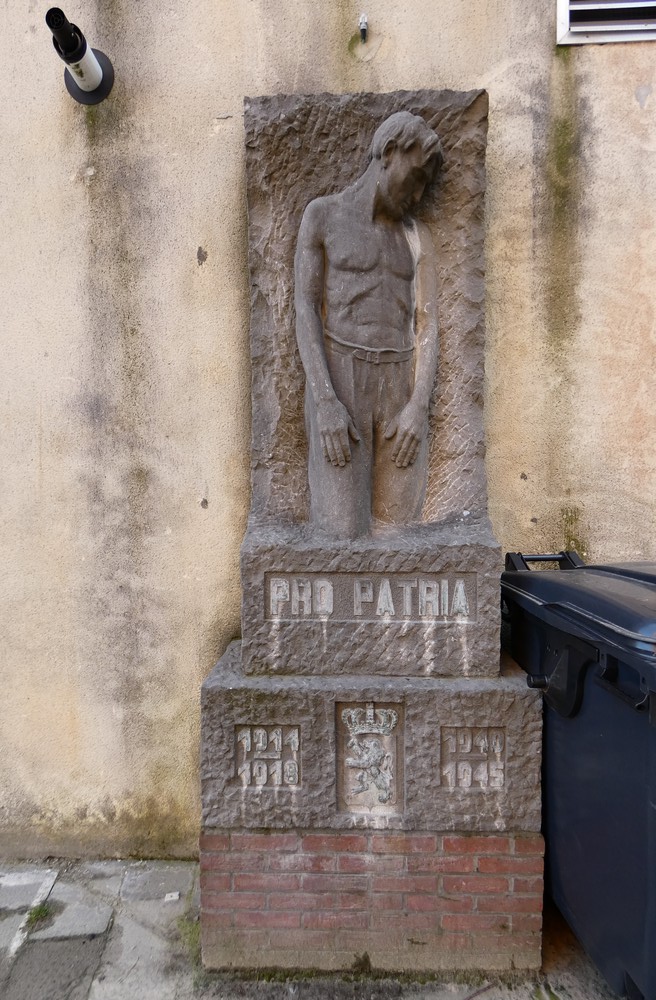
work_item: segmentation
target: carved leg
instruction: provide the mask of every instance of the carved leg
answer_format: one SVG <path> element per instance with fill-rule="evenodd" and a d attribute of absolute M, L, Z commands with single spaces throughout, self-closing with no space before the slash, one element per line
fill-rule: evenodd
<path fill-rule="evenodd" d="M 344 467 L 335 467 L 325 458 L 316 424 L 316 415 L 313 402 L 306 391 L 305 404 L 306 430 L 309 446 L 308 472 L 310 491 L 310 519 L 312 524 L 326 531 L 335 537 L 347 539 L 367 534 L 371 524 L 372 426 L 370 403 L 362 384 L 361 362 L 356 361 L 349 355 L 333 353 L 328 350 L 327 357 L 333 387 L 338 398 L 347 408 L 360 436 L 360 442 L 350 441 L 351 459 Z"/>
<path fill-rule="evenodd" d="M 414 381 L 414 372 L 412 360 L 377 366 L 380 381 L 379 392 L 379 406 L 376 413 L 373 447 L 374 456 L 372 500 L 373 516 L 382 522 L 398 524 L 414 522 L 420 520 L 426 488 L 428 467 L 428 449 L 427 430 L 413 465 L 399 469 L 391 458 L 396 439 L 386 440 L 383 435 L 388 424 L 403 408 L 411 397 Z"/>

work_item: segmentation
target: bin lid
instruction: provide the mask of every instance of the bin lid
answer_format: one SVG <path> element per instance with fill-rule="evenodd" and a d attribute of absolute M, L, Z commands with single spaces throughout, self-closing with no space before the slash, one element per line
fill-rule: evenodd
<path fill-rule="evenodd" d="M 509 570 L 502 573 L 502 595 L 510 597 L 526 611 L 551 625 L 602 647 L 612 647 L 615 654 L 626 660 L 638 661 L 651 690 L 656 689 L 656 563 L 624 563 L 609 565 L 592 565 L 569 569 L 535 571 Z"/>

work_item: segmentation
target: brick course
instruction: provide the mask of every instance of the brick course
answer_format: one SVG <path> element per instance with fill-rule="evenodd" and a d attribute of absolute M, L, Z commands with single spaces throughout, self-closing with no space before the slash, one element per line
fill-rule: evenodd
<path fill-rule="evenodd" d="M 348 968 L 359 951 L 367 951 L 374 967 L 393 970 L 538 968 L 541 958 L 542 868 L 543 844 L 541 836 L 454 835 L 370 832 L 359 833 L 325 832 L 274 833 L 242 831 L 210 831 L 201 838 L 201 901 L 204 962 L 209 968 L 258 966 Z"/>

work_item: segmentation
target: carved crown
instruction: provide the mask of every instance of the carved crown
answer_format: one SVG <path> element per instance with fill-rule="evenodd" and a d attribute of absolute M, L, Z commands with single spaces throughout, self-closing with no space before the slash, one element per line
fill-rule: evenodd
<path fill-rule="evenodd" d="M 391 709 L 374 709 L 374 703 L 367 703 L 366 709 L 360 708 L 351 708 L 342 710 L 342 720 L 353 737 L 362 734 L 369 734 L 390 735 L 396 725 L 398 720 L 398 713 Z"/>

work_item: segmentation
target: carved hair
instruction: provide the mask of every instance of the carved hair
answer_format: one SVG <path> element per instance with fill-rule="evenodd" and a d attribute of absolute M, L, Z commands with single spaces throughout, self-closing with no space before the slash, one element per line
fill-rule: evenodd
<path fill-rule="evenodd" d="M 424 157 L 423 165 L 432 167 L 433 178 L 438 174 L 443 162 L 443 152 L 440 140 L 436 133 L 428 127 L 423 118 L 406 111 L 402 111 L 393 114 L 389 117 L 379 126 L 374 135 L 370 151 L 370 159 L 380 159 L 385 151 L 391 144 L 405 151 L 417 143 L 421 149 Z"/>

